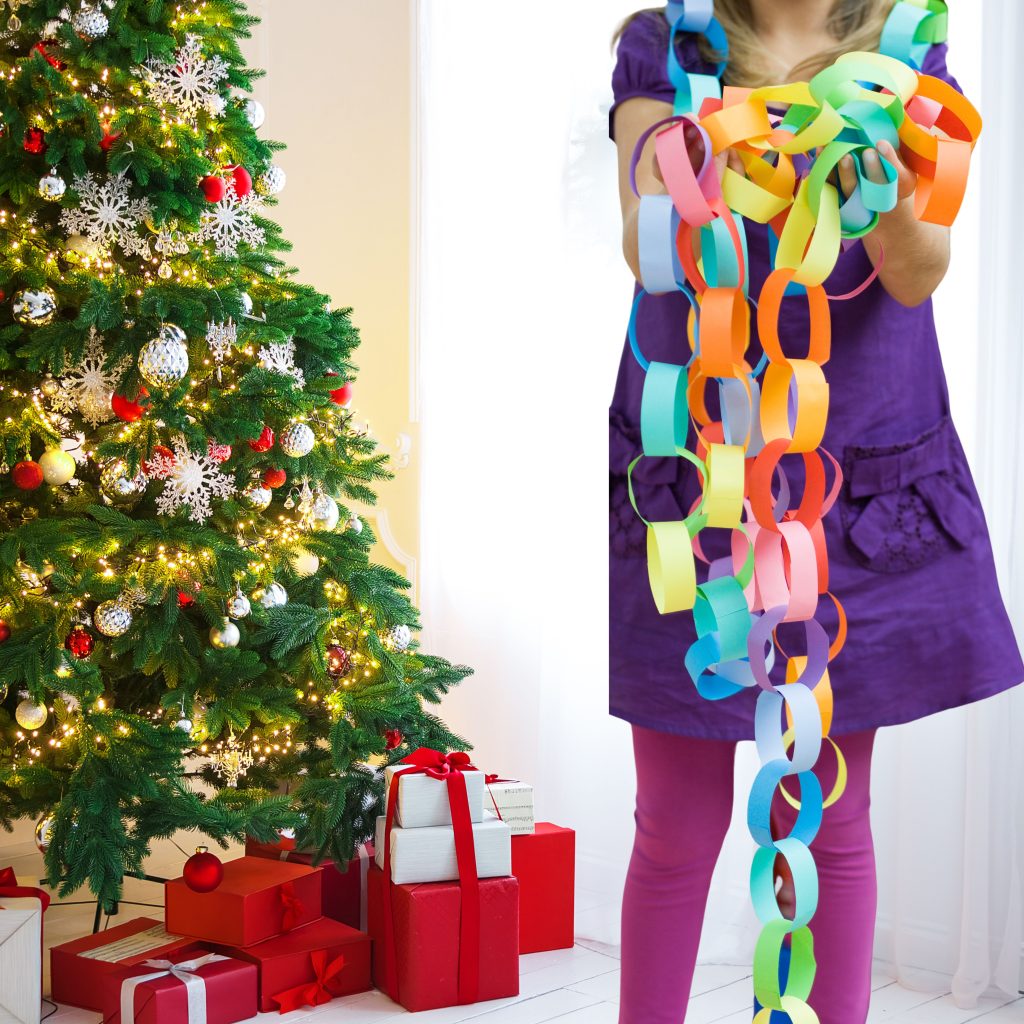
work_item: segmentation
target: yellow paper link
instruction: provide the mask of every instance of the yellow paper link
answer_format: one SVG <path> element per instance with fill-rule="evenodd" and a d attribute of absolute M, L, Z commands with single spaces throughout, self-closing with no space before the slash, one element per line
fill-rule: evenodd
<path fill-rule="evenodd" d="M 809 182 L 804 178 L 788 216 L 780 238 L 775 267 L 795 270 L 794 282 L 806 285 L 821 285 L 834 269 L 839 254 L 841 241 L 841 227 L 838 192 L 833 185 L 823 185 L 817 216 L 812 210 L 809 201 Z"/>
<path fill-rule="evenodd" d="M 706 464 L 707 473 L 700 512 L 707 517 L 707 526 L 734 529 L 740 526 L 742 516 L 745 484 L 745 449 L 739 445 L 713 444 L 709 446 Z"/>
<path fill-rule="evenodd" d="M 727 167 L 723 173 L 722 184 L 723 198 L 730 209 L 753 221 L 764 224 L 769 222 L 789 207 L 793 203 L 792 193 L 781 195 L 746 178 Z"/>
<path fill-rule="evenodd" d="M 873 93 L 857 83 L 865 82 L 880 86 L 897 96 L 904 107 L 917 91 L 918 75 L 912 68 L 898 60 L 877 53 L 853 52 L 840 56 L 833 65 L 824 69 L 810 80 L 809 89 L 816 103 L 822 105 L 829 103 L 840 106 L 851 98 L 862 99 L 869 98 Z"/>
<path fill-rule="evenodd" d="M 837 760 L 837 776 L 832 792 L 823 800 L 822 809 L 827 809 L 834 805 L 841 797 L 845 791 L 848 781 L 848 767 L 840 747 L 829 735 L 822 738 L 831 745 Z M 794 808 L 799 810 L 801 806 L 801 801 L 790 794 L 781 781 L 779 787 L 785 800 Z M 791 728 L 783 735 L 783 742 L 787 751 L 796 738 Z"/>
<path fill-rule="evenodd" d="M 647 534 L 647 557 L 649 581 L 653 598 L 659 613 L 665 614 L 692 609 L 696 600 L 696 566 L 688 520 L 649 523 Z"/>

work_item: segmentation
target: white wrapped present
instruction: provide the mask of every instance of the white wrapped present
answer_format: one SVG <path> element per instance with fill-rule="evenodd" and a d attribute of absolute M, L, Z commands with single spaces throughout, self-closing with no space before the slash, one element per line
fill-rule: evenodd
<path fill-rule="evenodd" d="M 453 827 L 449 825 L 417 828 L 393 827 L 391 838 L 391 880 L 398 885 L 458 880 L 459 876 Z M 511 829 L 494 815 L 485 814 L 482 821 L 472 823 L 478 878 L 484 878 L 511 875 Z M 376 827 L 375 857 L 378 867 L 384 869 L 385 816 L 379 816 Z"/>
<path fill-rule="evenodd" d="M 34 898 L 0 897 L 0 1020 L 8 1024 L 39 1024 L 41 1011 L 41 962 L 42 908 L 39 900 Z"/>
<path fill-rule="evenodd" d="M 402 774 L 399 780 L 396 816 L 396 823 L 406 829 L 451 825 L 451 817 L 447 782 L 422 773 Z M 474 770 L 463 772 L 465 780 L 471 820 L 476 823 L 483 820 L 485 804 L 484 799 L 484 773 Z M 385 768 L 386 793 L 390 793 L 391 781 L 396 773 L 409 769 L 410 765 L 400 763 Z"/>
<path fill-rule="evenodd" d="M 506 823 L 510 828 L 512 835 L 534 834 L 535 829 L 534 791 L 532 785 L 511 779 L 495 779 L 491 776 L 487 776 L 485 799 L 485 809 L 493 813 Z"/>

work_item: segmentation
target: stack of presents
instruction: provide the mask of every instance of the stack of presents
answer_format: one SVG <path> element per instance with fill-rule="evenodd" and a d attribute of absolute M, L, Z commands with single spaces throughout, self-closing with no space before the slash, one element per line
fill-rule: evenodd
<path fill-rule="evenodd" d="M 165 886 L 165 922 L 142 918 L 51 949 L 51 992 L 55 1001 L 102 1012 L 105 1024 L 232 1024 L 264 1011 L 290 1011 L 377 986 L 408 1009 L 415 1011 L 518 995 L 520 954 L 573 945 L 574 832 L 551 824 L 533 822 L 533 788 L 517 781 L 497 779 L 473 769 L 465 755 L 422 750 L 387 770 L 388 813 L 377 820 L 376 842 L 361 848 L 350 863 L 313 862 L 313 854 L 296 849 L 294 839 L 266 845 L 249 840 L 244 857 L 225 864 L 223 880 L 212 892 L 195 892 L 180 878 Z"/>

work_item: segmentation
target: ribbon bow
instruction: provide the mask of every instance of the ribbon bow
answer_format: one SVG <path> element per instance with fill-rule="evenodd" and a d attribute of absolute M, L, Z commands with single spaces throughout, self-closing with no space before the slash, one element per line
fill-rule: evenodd
<path fill-rule="evenodd" d="M 121 1024 L 131 1024 L 135 1019 L 135 992 L 140 985 L 171 975 L 187 987 L 187 1024 L 207 1024 L 207 1004 L 206 981 L 196 973 L 206 965 L 231 959 L 223 955 L 212 953 L 197 959 L 176 963 L 166 960 L 146 960 L 141 966 L 154 968 L 155 972 L 126 978 L 122 983 L 120 997 Z"/>
<path fill-rule="evenodd" d="M 485 774 L 485 784 L 489 786 L 493 784 L 508 783 L 515 783 L 519 781 L 511 778 L 502 778 L 497 774 Z"/>
<path fill-rule="evenodd" d="M 434 779 L 445 780 L 454 773 L 460 773 L 467 770 L 476 770 L 472 764 L 468 754 L 464 752 L 453 752 L 446 755 L 437 750 L 421 747 L 402 759 L 401 763 L 419 769 L 419 773 L 425 774 Z M 418 772 L 409 771 L 410 775 Z"/>
<path fill-rule="evenodd" d="M 50 901 L 50 895 L 41 889 L 31 887 L 19 886 L 12 866 L 0 870 L 0 897 L 17 898 L 35 897 L 40 901 L 42 912 L 48 908 Z"/>
<path fill-rule="evenodd" d="M 279 900 L 282 907 L 282 932 L 288 932 L 294 929 L 298 923 L 305 908 L 304 904 L 296 894 L 294 884 L 289 881 L 281 884 L 279 888 Z"/>
<path fill-rule="evenodd" d="M 332 1000 L 337 993 L 331 991 L 330 984 L 337 979 L 345 965 L 345 957 L 340 955 L 328 964 L 326 950 L 319 950 L 310 954 L 311 964 L 316 976 L 313 982 L 305 983 L 286 990 L 272 997 L 273 1001 L 278 1004 L 281 1014 L 306 1006 L 319 1006 Z"/>

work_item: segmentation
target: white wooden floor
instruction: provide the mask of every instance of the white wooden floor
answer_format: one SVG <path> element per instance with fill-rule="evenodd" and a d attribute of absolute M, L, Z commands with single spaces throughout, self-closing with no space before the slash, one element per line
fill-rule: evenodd
<path fill-rule="evenodd" d="M 415 1024 L 457 1024 L 473 1020 L 474 1024 L 618 1024 L 619 950 L 582 940 L 572 949 L 521 957 L 521 992 L 517 998 L 415 1014 Z M 1002 1003 L 990 1000 L 973 1010 L 958 1009 L 947 995 L 916 992 L 901 987 L 878 971 L 875 978 L 870 1024 L 966 1024 L 969 1020 L 991 1024 L 1024 1024 L 1024 999 Z M 747 969 L 728 966 L 698 967 L 685 1024 L 749 1024 L 752 1018 L 750 973 Z M 267 1024 L 280 1020 L 286 1023 L 316 1019 L 315 1024 L 391 1024 L 411 1016 L 381 993 L 372 992 L 337 1000 L 319 1009 L 300 1010 L 287 1015 L 263 1014 Z M 0 836 L 0 868 L 11 864 L 22 881 L 38 878 L 43 864 L 31 838 L 31 830 L 20 825 L 13 836 Z M 63 942 L 92 930 L 92 907 L 84 904 L 63 906 L 58 900 L 46 914 L 46 945 Z M 162 890 L 152 883 L 127 880 L 125 900 L 157 906 L 123 905 L 115 924 L 141 915 L 162 919 Z M 184 856 L 169 842 L 155 852 L 149 868 L 155 875 L 179 875 Z M 100 1014 L 62 1006 L 49 1019 L 48 1024 L 99 1024 Z M 578 902 L 581 910 L 594 906 L 593 895 L 581 891 Z M 87 894 L 75 894 L 71 902 L 85 899 Z"/>

